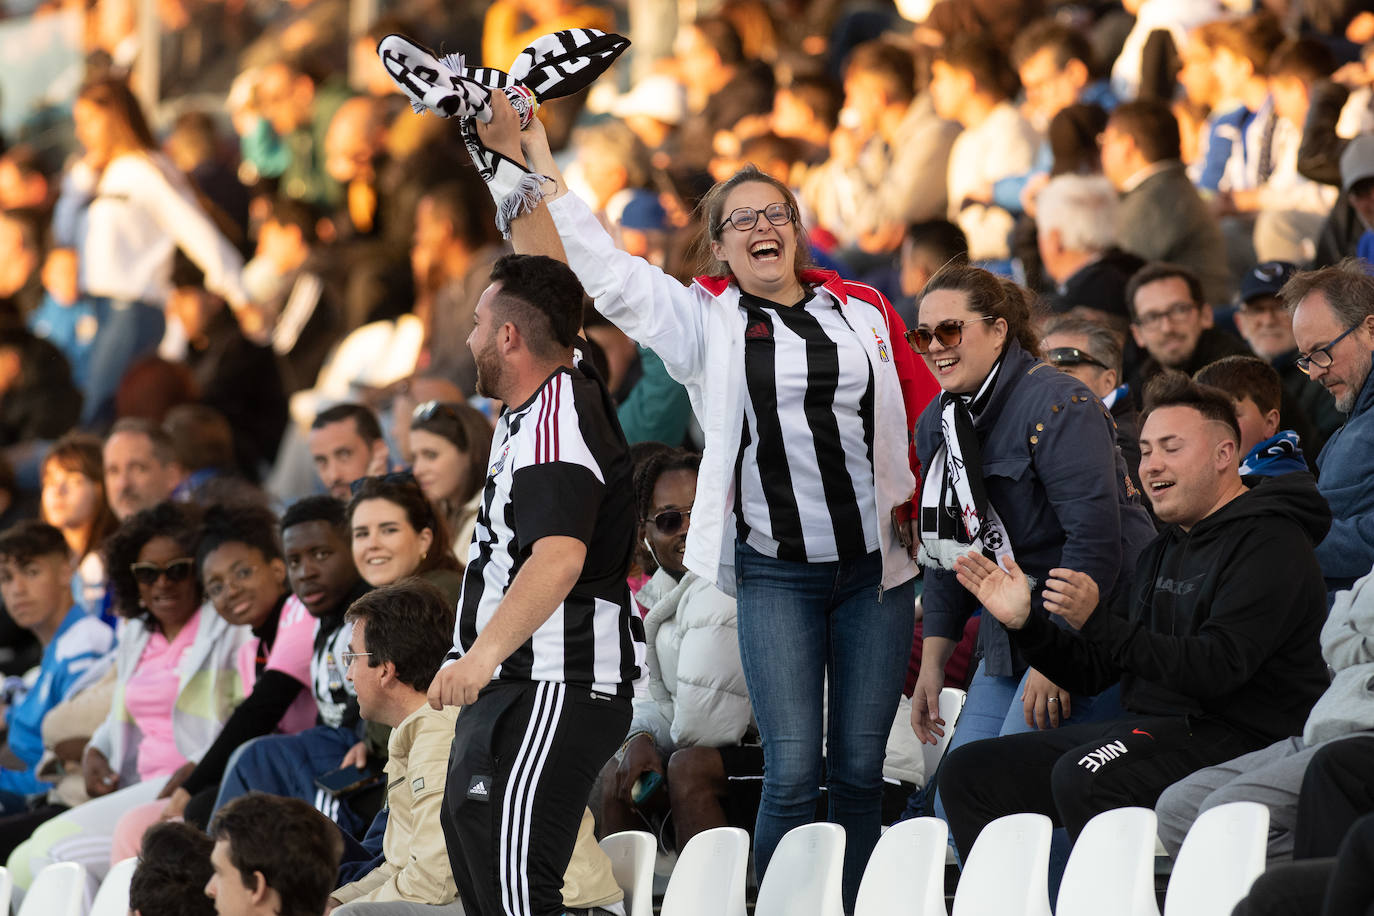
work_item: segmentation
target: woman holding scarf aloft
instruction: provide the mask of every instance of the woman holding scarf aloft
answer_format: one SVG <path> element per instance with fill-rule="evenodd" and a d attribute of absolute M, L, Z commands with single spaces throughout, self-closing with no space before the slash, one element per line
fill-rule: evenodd
<path fill-rule="evenodd" d="M 917 453 L 925 475 L 920 503 L 920 560 L 925 570 L 922 669 L 913 696 L 912 726 L 921 740 L 932 744 L 939 730 L 938 701 L 944 667 L 977 603 L 955 579 L 954 558 L 975 549 L 998 561 L 1011 556 L 1034 582 L 1033 613 L 1045 613 L 1040 585 L 1057 566 L 1081 570 L 1092 576 L 1105 600 L 1125 585 L 1139 551 L 1155 534 L 1115 443 L 1113 420 L 1087 387 L 1039 360 L 1039 345 L 1031 325 L 1028 293 L 1015 284 L 972 266 L 948 266 L 931 278 L 918 303 L 918 324 L 906 334 L 910 345 L 923 356 L 943 392 L 922 414 L 916 434 Z M 1095 698 L 1071 696 L 1025 665 L 996 619 L 984 614 L 979 636 L 981 655 L 951 746 L 1031 728 L 1112 717 L 1120 711 L 1114 689 Z"/>

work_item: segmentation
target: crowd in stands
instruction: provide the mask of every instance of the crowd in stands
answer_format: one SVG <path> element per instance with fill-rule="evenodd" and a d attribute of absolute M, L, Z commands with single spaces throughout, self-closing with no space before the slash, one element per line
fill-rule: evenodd
<path fill-rule="evenodd" d="M 586 294 L 571 372 L 595 379 L 620 427 L 597 441 L 634 462 L 618 500 L 634 559 L 622 570 L 638 612 L 622 643 L 642 657 L 630 725 L 588 796 L 562 880 L 567 912 L 626 914 L 599 838 L 627 828 L 654 832 L 666 861 L 702 830 L 732 824 L 752 832 L 756 878 L 789 828 L 824 817 L 846 827 L 845 907 L 883 825 L 923 813 L 946 819 L 960 861 L 991 819 L 1028 810 L 1053 819 L 1052 892 L 1080 830 L 1103 809 L 1153 807 L 1170 856 L 1202 811 L 1238 799 L 1269 807 L 1268 870 L 1237 913 L 1352 913 L 1374 861 L 1374 381 L 1374 5 L 1360 0 L 900 0 L 895 5 L 763 0 L 495 0 L 483 10 L 398 1 L 356 34 L 341 0 L 240 5 L 161 0 L 162 53 L 151 55 L 130 3 L 96 0 L 84 13 L 85 74 L 56 138 L 37 121 L 0 140 L 0 708 L 0 856 L 22 894 L 46 864 L 80 861 L 94 886 L 115 862 L 139 856 L 130 905 L 140 913 L 461 913 L 453 826 L 448 781 L 458 708 L 429 702 L 498 566 L 532 560 L 528 543 L 493 563 L 496 529 L 539 514 L 606 547 L 544 484 L 539 507 L 495 498 L 529 459 L 512 451 L 511 368 L 539 308 L 497 326 L 491 290 L 520 254 L 563 260 Z M 624 33 L 631 48 L 590 90 L 549 103 L 522 132 L 499 93 L 473 137 L 539 179 L 533 205 L 496 226 L 507 188 L 478 176 L 459 128 L 393 82 L 373 49 L 392 32 L 503 69 L 539 35 L 580 26 Z M 966 688 L 968 699 L 938 772 L 924 772 L 920 747 L 944 735 L 943 686 Z M 149 57 L 184 101 L 161 107 L 135 95 L 129 75 Z"/>

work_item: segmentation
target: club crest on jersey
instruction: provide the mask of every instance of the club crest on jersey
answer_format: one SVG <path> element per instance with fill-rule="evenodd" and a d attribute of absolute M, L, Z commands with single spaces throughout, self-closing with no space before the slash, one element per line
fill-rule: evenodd
<path fill-rule="evenodd" d="M 882 337 L 878 334 L 876 328 L 872 328 L 876 343 L 878 356 L 882 362 L 886 363 L 890 362 L 889 352 L 886 344 Z"/>
<path fill-rule="evenodd" d="M 489 469 L 489 477 L 495 477 L 501 473 L 508 455 L 510 449 L 509 444 L 506 444 L 497 460 L 493 463 Z"/>

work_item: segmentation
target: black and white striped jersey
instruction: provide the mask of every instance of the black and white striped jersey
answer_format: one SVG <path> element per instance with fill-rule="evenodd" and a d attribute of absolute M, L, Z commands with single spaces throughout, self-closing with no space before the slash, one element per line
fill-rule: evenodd
<path fill-rule="evenodd" d="M 764 555 L 799 562 L 825 562 L 862 556 L 879 548 L 873 471 L 874 377 L 865 349 L 837 304 L 828 297 L 812 295 L 804 304 L 787 307 L 741 292 L 740 307 L 746 317 L 744 356 L 747 393 L 741 445 L 737 456 L 735 510 L 739 538 Z"/>
<path fill-rule="evenodd" d="M 588 546 L 581 577 L 550 618 L 496 669 L 495 679 L 567 682 L 614 695 L 632 696 L 644 670 L 644 631 L 625 580 L 631 562 L 636 526 L 630 456 L 609 395 L 591 365 L 579 357 L 576 370 L 558 369 L 525 404 L 506 408 L 496 425 L 489 467 L 459 602 L 452 659 L 467 651 L 493 616 L 538 539 L 549 536 L 573 536 Z"/>

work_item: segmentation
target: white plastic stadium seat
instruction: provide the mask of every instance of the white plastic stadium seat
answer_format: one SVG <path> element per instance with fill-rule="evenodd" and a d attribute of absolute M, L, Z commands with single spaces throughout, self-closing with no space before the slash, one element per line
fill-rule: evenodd
<path fill-rule="evenodd" d="M 1207 810 L 1197 818 L 1184 840 L 1170 878 L 1165 906 L 1165 916 L 1226 916 L 1247 893 L 1251 885 L 1265 869 L 1269 814 L 1268 807 L 1254 802 L 1232 802 Z"/>
<path fill-rule="evenodd" d="M 82 916 L 86 899 L 86 869 L 79 864 L 71 862 L 49 864 L 38 873 L 24 898 L 18 916 Z"/>
<path fill-rule="evenodd" d="M 653 835 L 643 831 L 622 831 L 601 839 L 599 846 L 611 860 L 613 876 L 624 893 L 627 916 L 653 916 L 653 878 L 657 844 Z"/>
<path fill-rule="evenodd" d="M 944 893 L 944 869 L 949 829 L 944 821 L 931 817 L 921 817 L 900 822 L 887 829 L 880 838 L 867 864 L 857 896 L 854 916 L 888 916 L 899 913 L 909 916 L 948 916 Z"/>
<path fill-rule="evenodd" d="M 680 853 L 670 878 L 661 907 L 660 916 L 746 916 L 745 890 L 750 841 L 747 831 L 732 827 L 720 827 L 704 831 L 693 837 Z"/>
<path fill-rule="evenodd" d="M 760 886 L 754 910 L 754 916 L 843 916 L 842 891 L 842 869 L 845 846 L 845 834 L 843 828 L 836 824 L 820 822 L 797 827 L 785 834 L 774 852 Z"/>
<path fill-rule="evenodd" d="M 131 857 L 112 866 L 102 882 L 93 902 L 89 916 L 126 916 L 129 912 L 129 896 L 131 880 L 138 863 L 138 857 Z"/>
<path fill-rule="evenodd" d="M 1105 912 L 1128 916 L 1159 916 L 1154 887 L 1154 850 L 1157 822 L 1154 810 L 1140 807 L 1127 807 L 1102 812 L 1089 821 L 1080 835 L 1069 858 L 1060 888 L 1055 911 L 1058 916 L 1097 916 Z"/>
<path fill-rule="evenodd" d="M 938 738 L 935 745 L 922 744 L 925 778 L 927 782 L 932 778 L 947 748 L 967 697 L 966 692 L 957 688 L 943 687 L 939 697 L 939 716 L 946 723 L 943 727 L 944 735 Z"/>
<path fill-rule="evenodd" d="M 1050 819 L 1041 814 L 1021 813 L 996 819 L 985 826 L 969 854 L 960 878 L 953 906 L 953 916 L 1050 916 L 1047 877 L 1052 828 Z"/>

